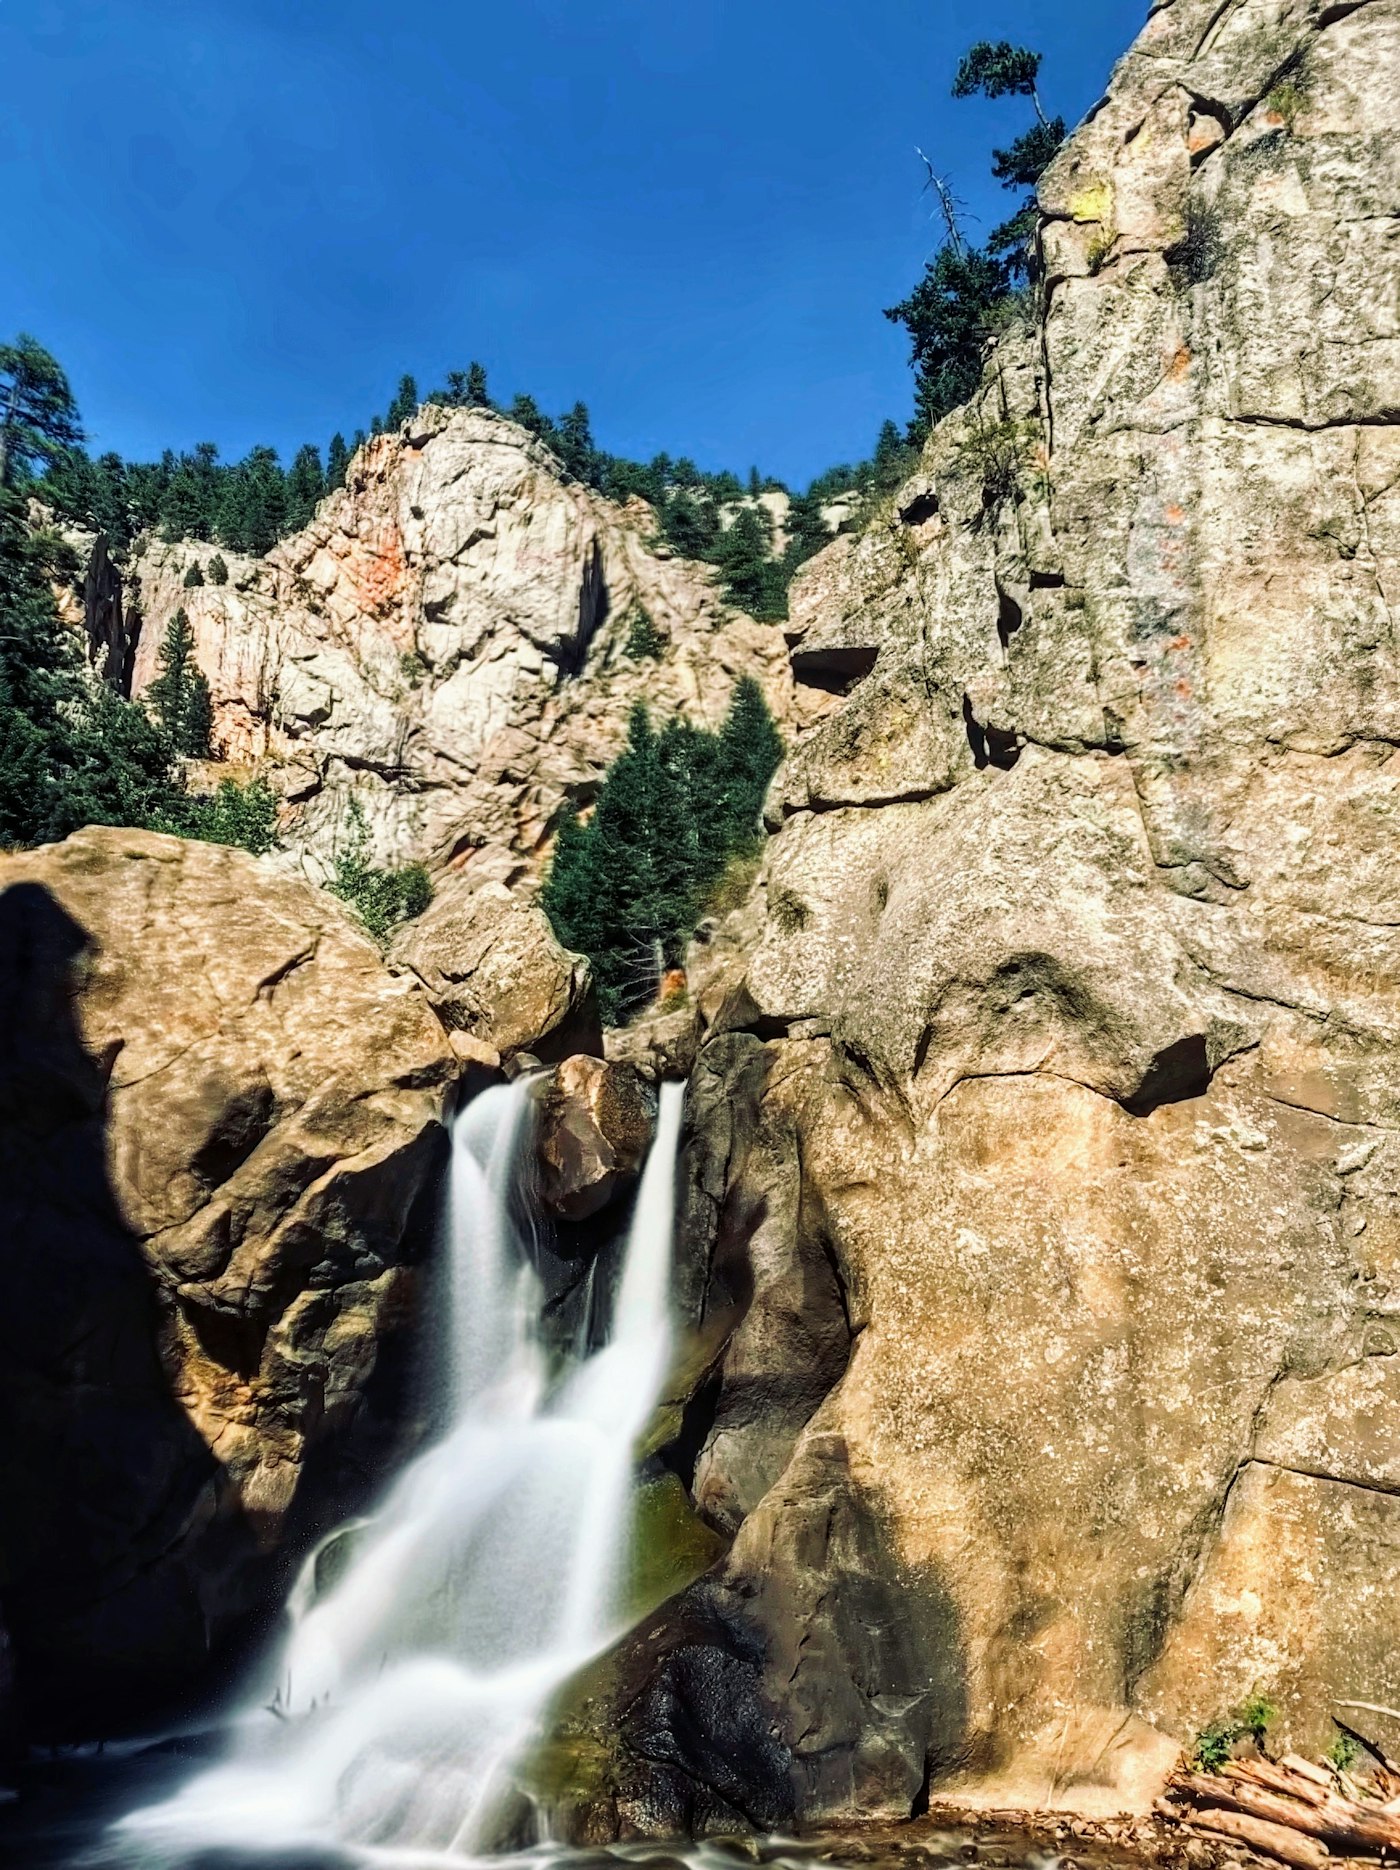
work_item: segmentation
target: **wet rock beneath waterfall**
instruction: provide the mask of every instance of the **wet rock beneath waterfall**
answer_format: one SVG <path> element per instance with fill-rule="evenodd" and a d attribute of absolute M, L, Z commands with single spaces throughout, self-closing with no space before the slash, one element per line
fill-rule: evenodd
<path fill-rule="evenodd" d="M 566 1059 L 555 1071 L 544 1092 L 537 1144 L 543 1204 L 557 1217 L 574 1223 L 600 1213 L 636 1178 L 650 1142 L 655 1115 L 655 1098 L 632 1068 L 582 1055 Z"/>

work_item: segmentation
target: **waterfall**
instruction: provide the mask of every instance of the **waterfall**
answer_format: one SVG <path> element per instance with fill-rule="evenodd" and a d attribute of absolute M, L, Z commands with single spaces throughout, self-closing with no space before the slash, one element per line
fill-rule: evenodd
<path fill-rule="evenodd" d="M 516 1190 L 529 1155 L 530 1087 L 521 1083 L 480 1094 L 455 1121 L 450 1179 L 448 1349 L 442 1374 L 447 1432 L 403 1471 L 373 1517 L 346 1530 L 351 1556 L 337 1584 L 318 1597 L 313 1554 L 289 1602 L 292 1619 L 272 1707 L 242 1721 L 228 1758 L 162 1805 L 131 1815 L 119 1829 L 142 1850 L 181 1856 L 195 1848 L 271 1849 L 341 1846 L 400 1857 L 465 1854 L 483 1846 L 510 1768 L 527 1750 L 560 1686 L 621 1632 L 619 1592 L 630 1518 L 633 1445 L 658 1399 L 671 1352 L 668 1314 L 676 1155 L 683 1087 L 663 1086 L 658 1123 L 624 1250 L 607 1343 L 552 1381 L 550 1356 L 539 1335 L 540 1290 L 514 1216 Z"/>

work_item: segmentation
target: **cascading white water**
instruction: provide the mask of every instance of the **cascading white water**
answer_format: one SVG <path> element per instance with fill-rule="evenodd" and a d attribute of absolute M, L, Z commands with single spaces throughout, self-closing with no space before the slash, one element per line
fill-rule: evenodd
<path fill-rule="evenodd" d="M 122 1834 L 145 1851 L 179 1855 L 213 1846 L 276 1850 L 336 1844 L 403 1857 L 468 1854 L 481 1845 L 508 1767 L 526 1750 L 558 1688 L 615 1637 L 629 1518 L 633 1444 L 659 1396 L 670 1354 L 669 1295 L 676 1153 L 683 1089 L 663 1086 L 657 1131 L 638 1194 L 606 1343 L 550 1390 L 549 1358 L 538 1332 L 540 1288 L 510 1214 L 531 1106 L 527 1084 L 485 1091 L 455 1122 L 451 1179 L 450 1427 L 442 1439 L 407 1467 L 374 1517 L 352 1532 L 354 1553 L 340 1582 L 316 1601 L 311 1560 L 291 1600 L 293 1627 L 281 1663 L 275 1708 L 243 1724 L 231 1757 L 167 1802 L 123 1820 Z"/>

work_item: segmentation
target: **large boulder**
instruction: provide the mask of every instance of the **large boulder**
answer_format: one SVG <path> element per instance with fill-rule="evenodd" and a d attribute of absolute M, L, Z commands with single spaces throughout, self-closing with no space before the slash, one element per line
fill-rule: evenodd
<path fill-rule="evenodd" d="M 1043 284 L 1032 318 L 995 344 L 982 393 L 938 428 L 907 486 L 798 575 L 791 630 L 800 677 L 849 694 L 778 773 L 767 805 L 774 836 L 733 956 L 700 989 L 684 1275 L 693 1315 L 724 1330 L 668 1454 L 733 1545 L 721 1566 L 633 1639 L 603 1712 L 613 1826 L 627 1831 L 906 1816 L 926 1800 L 1146 1810 L 1183 1745 L 1255 1691 L 1277 1704 L 1272 1745 L 1320 1751 L 1337 1701 L 1400 1706 L 1400 1419 L 1395 1408 L 1400 1319 L 1400 392 L 1394 123 L 1400 94 L 1400 5 L 1162 0 L 1097 108 L 1041 181 Z"/>
<path fill-rule="evenodd" d="M 439 880 L 429 910 L 401 930 L 393 944 L 392 958 L 422 979 L 448 1029 L 467 1035 L 483 1048 L 483 1062 L 507 1062 L 523 1051 L 544 1062 L 554 1062 L 575 1053 L 600 1053 L 603 1045 L 600 1020 L 587 960 L 560 947 L 539 904 L 519 888 L 521 865 L 508 862 L 489 868 L 476 862 Z"/>
<path fill-rule="evenodd" d="M 297 1550 L 365 1492 L 405 1422 L 400 1369 L 445 1141 L 440 1112 L 458 1062 L 421 986 L 394 974 L 333 899 L 234 850 L 142 832 L 88 829 L 59 844 L 0 861 L 0 1482 L 3 1500 L 3 1596 L 22 1710 L 34 1731 L 107 1731 L 191 1691 L 269 1614 Z"/>
<path fill-rule="evenodd" d="M 635 1180 L 649 1148 L 655 1117 L 655 1101 L 636 1072 L 626 1066 L 583 1055 L 568 1058 L 553 1072 L 542 1090 L 536 1150 L 540 1171 L 540 1195 L 547 1209 L 564 1221 L 583 1221 L 599 1213 Z"/>

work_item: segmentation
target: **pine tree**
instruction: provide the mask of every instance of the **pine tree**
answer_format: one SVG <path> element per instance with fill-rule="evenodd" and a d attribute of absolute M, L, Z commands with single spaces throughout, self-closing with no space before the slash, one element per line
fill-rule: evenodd
<path fill-rule="evenodd" d="M 158 657 L 158 673 L 145 692 L 144 701 L 176 752 L 192 758 L 208 758 L 213 708 L 208 683 L 194 659 L 194 638 L 186 612 L 181 607 L 170 620 Z"/>
<path fill-rule="evenodd" d="M 120 457 L 110 452 L 94 462 L 81 448 L 69 449 L 48 467 L 40 484 L 40 495 L 56 512 L 76 524 L 102 534 L 114 551 L 120 553 L 131 543 L 132 531 L 126 488 L 126 468 Z"/>
<path fill-rule="evenodd" d="M 688 491 L 675 491 L 666 502 L 661 513 L 661 530 L 666 542 L 683 556 L 698 559 L 706 559 L 715 543 L 718 531 L 718 522 L 710 502 L 698 499 Z"/>
<path fill-rule="evenodd" d="M 415 416 L 419 403 L 416 379 L 408 373 L 400 378 L 398 388 L 386 414 L 385 425 L 391 431 Z"/>
<path fill-rule="evenodd" d="M 678 717 L 668 722 L 659 739 L 659 758 L 679 788 L 685 804 L 687 856 L 691 869 L 691 920 L 705 892 L 719 876 L 731 852 L 731 840 L 724 805 L 724 777 L 719 736 Z"/>
<path fill-rule="evenodd" d="M 549 870 L 538 899 L 563 947 L 591 956 L 599 952 L 602 936 L 594 862 L 595 839 L 571 806 L 559 823 Z"/>
<path fill-rule="evenodd" d="M 286 478 L 273 449 L 263 446 L 252 448 L 246 458 L 224 476 L 219 526 L 220 541 L 240 552 L 260 556 L 269 551 L 286 530 L 287 512 Z"/>
<path fill-rule="evenodd" d="M 885 316 L 905 326 L 911 341 L 911 358 L 916 374 L 916 416 L 911 428 L 911 439 L 920 440 L 937 421 L 970 398 L 980 383 L 989 317 L 1006 296 L 1011 283 L 1008 264 L 979 249 L 946 244 L 926 266 L 924 276 L 907 299 L 886 311 Z"/>
<path fill-rule="evenodd" d="M 554 421 L 540 410 L 533 397 L 522 393 L 513 399 L 508 411 L 509 419 L 552 446 L 556 433 Z"/>
<path fill-rule="evenodd" d="M 328 446 L 325 481 L 327 491 L 334 491 L 344 487 L 351 454 L 343 436 L 338 430 L 332 437 Z"/>
<path fill-rule="evenodd" d="M 226 562 L 220 553 L 215 553 L 211 558 L 208 565 L 208 574 L 209 582 L 213 585 L 225 585 L 228 581 L 228 568 Z"/>
<path fill-rule="evenodd" d="M 579 401 L 561 418 L 551 441 L 567 473 L 581 482 L 592 484 L 598 476 L 599 459 L 592 435 L 589 413 L 585 404 Z"/>
<path fill-rule="evenodd" d="M 286 513 L 285 524 L 293 531 L 300 531 L 314 518 L 317 506 L 326 490 L 319 451 L 314 444 L 307 444 L 299 449 L 287 473 L 285 497 Z"/>
<path fill-rule="evenodd" d="M 23 501 L 0 485 L 0 848 L 35 842 L 48 833 L 56 748 L 63 736 L 62 704 L 72 692 L 71 655 L 63 636 L 45 563 L 27 526 Z"/>
<path fill-rule="evenodd" d="M 964 99 L 980 93 L 993 100 L 1009 95 L 1022 95 L 1032 98 L 1040 122 L 1047 121 L 1038 96 L 1037 83 L 1042 55 L 1003 40 L 998 42 L 980 41 L 971 46 L 960 62 L 951 90 L 953 98 Z"/>
<path fill-rule="evenodd" d="M 719 785 L 725 833 L 733 850 L 758 837 L 763 799 L 784 752 L 783 743 L 757 680 L 747 675 L 739 680 L 727 715 L 719 734 Z"/>
<path fill-rule="evenodd" d="M 113 688 L 83 672 L 78 679 L 63 738 L 60 783 L 56 791 L 54 816 L 46 836 L 60 837 L 85 824 L 125 825 L 178 830 L 187 801 L 178 775 L 172 772 L 171 745 L 164 731 L 141 707 L 120 697 Z"/>
<path fill-rule="evenodd" d="M 726 720 L 718 735 L 676 719 L 657 734 L 643 705 L 632 711 L 626 748 L 607 771 L 591 821 L 584 826 L 573 812 L 563 818 L 540 901 L 562 943 L 589 956 L 604 1018 L 618 1021 L 653 994 L 665 967 L 678 961 L 701 906 L 731 856 L 753 846 L 764 793 L 783 748 L 757 683 L 738 685 Z"/>
<path fill-rule="evenodd" d="M 787 542 L 783 563 L 784 576 L 789 580 L 798 567 L 829 543 L 832 535 L 822 514 L 821 502 L 809 494 L 791 496 L 787 519 Z"/>
<path fill-rule="evenodd" d="M 624 643 L 624 654 L 635 660 L 649 660 L 658 658 L 664 650 L 665 643 L 648 611 L 639 604 L 630 618 L 627 636 Z"/>
<path fill-rule="evenodd" d="M 765 508 L 752 506 L 739 509 L 729 527 L 718 535 L 710 555 L 722 572 L 726 594 L 730 600 L 760 620 L 780 619 L 786 615 L 786 590 L 782 571 L 773 559 L 771 520 Z"/>
<path fill-rule="evenodd" d="M 70 386 L 61 365 L 31 336 L 21 332 L 13 344 L 0 345 L 0 489 L 39 465 L 50 466 L 82 443 L 83 436 Z"/>
<path fill-rule="evenodd" d="M 474 360 L 469 363 L 465 384 L 463 401 L 467 407 L 486 408 L 491 406 L 488 388 L 487 374 L 485 368 L 480 362 Z"/>
<path fill-rule="evenodd" d="M 693 880 L 693 828 L 688 822 L 683 792 L 660 759 L 658 743 L 645 705 L 638 703 L 629 720 L 628 746 L 609 770 L 598 800 L 591 829 L 595 841 L 593 857 L 599 921 L 613 938 L 594 960 L 601 1004 L 618 1012 L 644 1002 L 655 990 L 666 966 L 678 958 L 679 945 L 691 919 Z"/>
<path fill-rule="evenodd" d="M 132 533 L 127 488 L 128 472 L 120 456 L 109 451 L 96 461 L 88 517 L 89 523 L 107 538 L 110 544 L 119 551 L 131 543 Z"/>
<path fill-rule="evenodd" d="M 931 174 L 942 194 L 949 240 L 925 267 L 924 277 L 907 298 L 884 314 L 908 330 L 916 379 L 916 415 L 910 426 L 910 441 L 920 442 L 931 426 L 974 394 L 980 382 L 985 344 L 996 315 L 1009 303 L 1012 290 L 1029 274 L 1035 223 L 1034 201 L 1027 197 L 1010 219 L 994 230 L 984 250 L 971 246 L 962 237 L 950 198 Z M 1061 118 L 1047 119 L 1038 91 L 1041 54 L 1004 41 L 974 43 L 959 65 L 952 88 L 954 98 L 1024 96 L 1031 100 L 1038 122 L 1005 150 L 993 151 L 993 173 L 1008 189 L 1032 188 L 1063 141 L 1066 126 Z"/>
<path fill-rule="evenodd" d="M 205 499 L 204 492 L 189 460 L 183 459 L 165 488 L 160 504 L 160 529 L 162 537 L 168 544 L 205 537 Z"/>
<path fill-rule="evenodd" d="M 880 428 L 871 462 L 871 478 L 876 493 L 891 491 L 905 476 L 911 467 L 911 451 L 893 420 L 886 420 Z"/>
<path fill-rule="evenodd" d="M 159 525 L 161 504 L 168 483 L 176 468 L 175 457 L 171 451 L 165 451 L 159 463 L 128 463 L 125 476 L 125 492 L 132 534 L 154 532 Z M 220 511 L 222 507 L 223 490 L 220 486 Z"/>
<path fill-rule="evenodd" d="M 166 738 L 141 708 L 125 700 L 86 668 L 74 636 L 59 621 L 53 588 L 52 539 L 29 529 L 22 499 L 0 487 L 0 847 L 31 844 L 61 838 L 85 823 L 144 825 L 163 822 L 182 799 Z"/>
<path fill-rule="evenodd" d="M 211 538 L 216 520 L 222 480 L 224 470 L 218 460 L 218 449 L 216 443 L 205 441 L 196 444 L 191 456 L 185 458 L 198 494 L 199 515 L 196 536 L 202 539 Z"/>
<path fill-rule="evenodd" d="M 186 570 L 183 580 L 183 588 L 195 588 L 202 587 L 205 582 L 204 575 L 198 560 L 192 562 Z"/>

